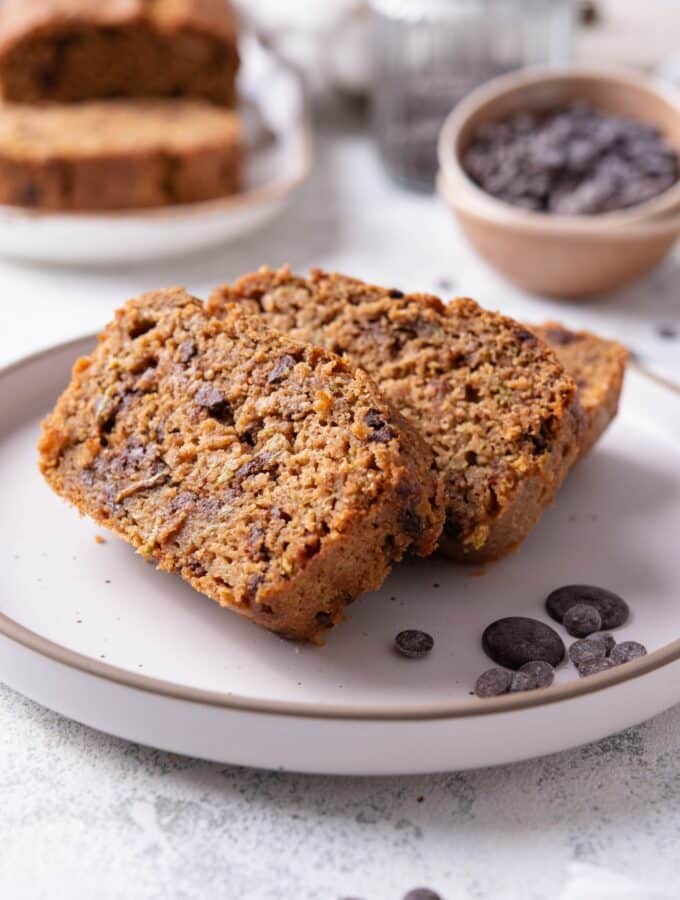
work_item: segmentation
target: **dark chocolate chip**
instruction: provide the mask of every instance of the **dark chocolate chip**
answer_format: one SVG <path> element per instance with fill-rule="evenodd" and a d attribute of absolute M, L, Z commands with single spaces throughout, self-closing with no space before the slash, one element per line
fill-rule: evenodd
<path fill-rule="evenodd" d="M 553 667 L 550 663 L 540 660 L 533 660 L 522 665 L 518 671 L 528 675 L 532 682 L 531 687 L 536 688 L 548 687 L 553 684 L 555 672 Z"/>
<path fill-rule="evenodd" d="M 333 620 L 331 616 L 327 611 L 321 610 L 316 613 L 315 618 L 316 622 L 326 628 L 331 628 L 334 624 Z"/>
<path fill-rule="evenodd" d="M 494 667 L 481 674 L 477 680 L 475 686 L 475 693 L 477 697 L 486 698 L 502 695 L 509 691 L 513 676 L 513 673 L 507 669 Z"/>
<path fill-rule="evenodd" d="M 597 659 L 603 659 L 607 656 L 606 646 L 603 641 L 590 638 L 586 638 L 574 642 L 568 649 L 568 655 L 573 664 L 578 668 L 584 663 Z"/>
<path fill-rule="evenodd" d="M 402 298 L 406 295 L 401 290 L 395 289 L 391 289 L 388 293 L 389 298 L 398 299 Z"/>
<path fill-rule="evenodd" d="M 610 659 L 606 658 L 601 658 L 599 659 L 593 659 L 584 661 L 578 668 L 579 676 L 582 677 L 586 677 L 612 668 L 614 665 Z"/>
<path fill-rule="evenodd" d="M 395 638 L 395 648 L 403 655 L 412 658 L 420 658 L 426 656 L 432 649 L 434 645 L 434 641 L 431 635 L 425 632 L 413 629 L 400 631 Z"/>
<path fill-rule="evenodd" d="M 131 339 L 135 339 L 145 334 L 155 327 L 156 323 L 153 319 L 146 319 L 142 317 L 136 321 L 136 322 L 129 331 L 129 335 Z"/>
<path fill-rule="evenodd" d="M 284 354 L 278 358 L 271 371 L 267 380 L 269 384 L 274 384 L 280 382 L 285 374 L 296 365 L 296 360 L 288 354 Z"/>
<path fill-rule="evenodd" d="M 526 329 L 520 328 L 515 330 L 516 337 L 523 343 L 531 343 L 536 342 L 537 338 L 534 334 Z"/>
<path fill-rule="evenodd" d="M 235 471 L 233 480 L 237 484 L 248 478 L 266 471 L 269 469 L 274 456 L 273 452 L 263 451 L 254 456 L 251 460 L 241 466 Z"/>
<path fill-rule="evenodd" d="M 552 618 L 561 623 L 567 610 L 577 604 L 586 604 L 595 607 L 600 614 L 602 622 L 601 627 L 607 630 L 621 626 L 627 621 L 630 611 L 628 606 L 620 596 L 608 590 L 596 586 L 575 584 L 561 587 L 553 591 L 546 599 L 546 610 Z"/>
<path fill-rule="evenodd" d="M 425 888 L 418 888 L 410 890 L 406 895 L 405 893 L 403 900 L 442 900 L 441 896 L 431 889 Z"/>
<path fill-rule="evenodd" d="M 522 692 L 534 689 L 535 686 L 531 677 L 527 672 L 518 671 L 513 674 L 511 684 L 509 689 L 510 693 L 518 692 Z"/>
<path fill-rule="evenodd" d="M 549 626 L 539 621 L 525 617 L 507 617 L 496 621 L 487 627 L 483 633 L 482 644 L 485 653 L 497 664 L 516 670 L 527 662 L 542 660 L 556 667 L 565 656 L 565 647 L 559 635 Z"/>
<path fill-rule="evenodd" d="M 391 428 L 377 410 L 370 408 L 364 416 L 364 422 L 371 430 L 368 438 L 369 442 L 386 443 L 396 436 Z"/>
<path fill-rule="evenodd" d="M 627 641 L 617 644 L 612 650 L 609 657 L 613 665 L 620 665 L 641 657 L 647 655 L 647 650 L 641 643 L 634 641 Z"/>
<path fill-rule="evenodd" d="M 602 626 L 602 621 L 601 616 L 597 608 L 588 604 L 578 603 L 568 609 L 565 613 L 563 619 L 563 624 L 568 633 L 572 636 L 577 637 L 585 637 L 600 630 Z"/>
<path fill-rule="evenodd" d="M 233 424 L 233 413 L 231 405 L 221 392 L 209 383 L 205 383 L 198 390 L 194 398 L 197 405 L 205 409 L 211 417 L 225 424 Z"/>
<path fill-rule="evenodd" d="M 546 330 L 546 334 L 548 341 L 552 344 L 559 346 L 566 346 L 579 340 L 578 335 L 561 327 L 551 327 Z"/>
<path fill-rule="evenodd" d="M 596 632 L 598 633 L 591 634 L 588 639 L 602 642 L 605 647 L 605 652 L 608 657 L 616 644 L 614 637 L 610 634 L 606 632 Z"/>
<path fill-rule="evenodd" d="M 667 339 L 674 339 L 678 337 L 678 333 L 676 328 L 672 326 L 668 325 L 659 325 L 657 328 L 657 334 L 661 337 Z"/>
<path fill-rule="evenodd" d="M 424 531 L 422 517 L 410 506 L 406 506 L 401 512 L 399 517 L 400 525 L 405 533 L 412 537 L 420 537 Z"/>

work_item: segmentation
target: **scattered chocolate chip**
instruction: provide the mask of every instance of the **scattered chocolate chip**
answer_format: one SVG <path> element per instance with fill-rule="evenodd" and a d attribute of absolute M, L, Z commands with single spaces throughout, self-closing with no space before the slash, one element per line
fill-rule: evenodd
<path fill-rule="evenodd" d="M 678 337 L 678 333 L 676 328 L 672 326 L 668 325 L 659 325 L 657 328 L 657 334 L 661 337 L 667 339 L 674 339 Z"/>
<path fill-rule="evenodd" d="M 616 643 L 614 637 L 610 634 L 606 632 L 597 632 L 589 636 L 588 640 L 599 641 L 603 643 L 605 647 L 605 655 L 609 656 Z"/>
<path fill-rule="evenodd" d="M 572 662 L 577 668 L 584 663 L 592 660 L 605 658 L 607 654 L 605 642 L 587 638 L 576 641 L 569 646 L 568 653 L 569 657 Z"/>
<path fill-rule="evenodd" d="M 600 9 L 594 0 L 581 0 L 578 11 L 578 18 L 581 25 L 588 27 L 596 24 L 600 21 L 601 17 Z"/>
<path fill-rule="evenodd" d="M 406 295 L 401 290 L 395 289 L 391 289 L 388 293 L 389 298 L 398 299 L 402 298 Z"/>
<path fill-rule="evenodd" d="M 496 621 L 485 629 L 482 639 L 482 645 L 486 654 L 499 665 L 516 670 L 526 663 L 541 660 L 557 666 L 565 656 L 565 647 L 559 635 L 549 626 L 537 620 L 525 617 L 507 617 Z"/>
<path fill-rule="evenodd" d="M 607 630 L 621 626 L 627 621 L 630 611 L 625 601 L 618 595 L 610 591 L 596 586 L 575 584 L 561 587 L 553 591 L 546 599 L 546 609 L 550 616 L 555 620 L 561 623 L 567 610 L 577 604 L 586 604 L 595 607 L 600 614 L 602 622 L 601 627 Z"/>
<path fill-rule="evenodd" d="M 288 354 L 284 354 L 278 358 L 271 371 L 267 380 L 268 384 L 274 384 L 280 382 L 287 371 L 288 371 L 295 366 L 296 360 Z"/>
<path fill-rule="evenodd" d="M 368 438 L 369 442 L 386 443 L 395 436 L 393 431 L 376 409 L 369 409 L 364 416 L 364 423 L 372 430 Z"/>
<path fill-rule="evenodd" d="M 563 619 L 563 624 L 568 633 L 572 636 L 577 637 L 585 637 L 600 630 L 602 626 L 602 620 L 597 608 L 588 604 L 578 603 L 568 609 L 565 613 Z"/>
<path fill-rule="evenodd" d="M 625 641 L 616 645 L 612 650 L 609 658 L 614 665 L 621 665 L 646 655 L 648 650 L 641 643 L 634 641 Z"/>
<path fill-rule="evenodd" d="M 518 671 L 513 674 L 509 690 L 511 693 L 518 692 L 522 692 L 534 689 L 535 686 L 530 675 L 526 672 Z"/>
<path fill-rule="evenodd" d="M 434 645 L 434 641 L 431 635 L 425 632 L 413 629 L 410 629 L 399 632 L 395 639 L 395 647 L 401 654 L 410 658 L 420 658 L 426 656 L 432 649 Z"/>
<path fill-rule="evenodd" d="M 233 424 L 233 413 L 231 405 L 221 392 L 209 383 L 205 383 L 198 390 L 194 398 L 196 404 L 207 411 L 210 416 L 226 424 Z"/>
<path fill-rule="evenodd" d="M 610 669 L 614 665 L 610 659 L 606 658 L 586 660 L 578 667 L 579 677 L 585 677 Z"/>
<path fill-rule="evenodd" d="M 507 669 L 495 667 L 482 673 L 476 681 L 474 691 L 477 697 L 482 698 L 487 698 L 502 695 L 508 692 L 513 678 L 513 673 Z"/>
<path fill-rule="evenodd" d="M 522 665 L 518 671 L 528 675 L 531 680 L 531 688 L 540 688 L 552 685 L 555 675 L 553 666 L 549 663 L 541 660 L 533 660 Z"/>
<path fill-rule="evenodd" d="M 454 284 L 452 280 L 446 277 L 441 277 L 437 279 L 436 286 L 439 291 L 446 293 L 450 293 L 454 288 Z"/>
<path fill-rule="evenodd" d="M 425 888 L 418 888 L 410 890 L 406 895 L 405 893 L 403 900 L 442 900 L 441 896 L 431 889 Z"/>

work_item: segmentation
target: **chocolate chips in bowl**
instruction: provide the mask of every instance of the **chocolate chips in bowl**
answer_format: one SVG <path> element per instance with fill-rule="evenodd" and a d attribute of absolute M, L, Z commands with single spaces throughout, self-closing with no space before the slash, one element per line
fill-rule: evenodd
<path fill-rule="evenodd" d="M 530 70 L 500 77 L 467 96 L 450 115 L 440 133 L 438 188 L 471 243 L 488 262 L 521 287 L 537 294 L 574 299 L 607 293 L 644 275 L 666 255 L 680 233 L 680 94 L 639 74 L 575 68 L 560 70 Z"/>

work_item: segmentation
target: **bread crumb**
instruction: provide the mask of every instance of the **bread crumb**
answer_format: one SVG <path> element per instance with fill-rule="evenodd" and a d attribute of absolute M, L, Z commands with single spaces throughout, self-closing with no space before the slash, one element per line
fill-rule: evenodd
<path fill-rule="evenodd" d="M 106 543 L 106 539 L 102 536 L 98 534 L 96 534 L 94 539 L 96 544 L 104 544 Z"/>

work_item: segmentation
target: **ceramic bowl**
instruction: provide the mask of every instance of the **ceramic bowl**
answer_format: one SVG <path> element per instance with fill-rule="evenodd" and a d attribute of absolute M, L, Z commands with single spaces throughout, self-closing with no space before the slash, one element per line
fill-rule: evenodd
<path fill-rule="evenodd" d="M 456 215 L 464 232 L 479 254 L 518 286 L 535 293 L 573 299 L 606 293 L 640 278 L 664 258 L 680 234 L 680 182 L 648 202 L 625 210 L 589 216 L 566 216 L 530 211 L 510 205 L 487 194 L 469 178 L 460 161 L 478 127 L 485 122 L 503 119 L 521 111 L 543 112 L 562 107 L 574 100 L 583 99 L 606 111 L 658 125 L 680 156 L 680 92 L 642 76 L 619 70 L 572 68 L 559 70 L 533 69 L 497 78 L 472 93 L 454 109 L 445 122 L 439 140 L 439 192 Z"/>

